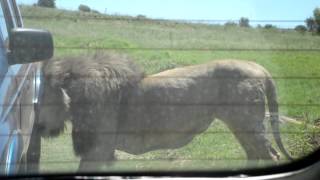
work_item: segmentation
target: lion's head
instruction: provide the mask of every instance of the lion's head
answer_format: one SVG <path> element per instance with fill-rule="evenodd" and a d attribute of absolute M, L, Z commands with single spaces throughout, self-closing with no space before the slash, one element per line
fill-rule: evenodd
<path fill-rule="evenodd" d="M 45 67 L 48 64 L 45 64 L 43 70 L 44 73 L 43 78 L 43 87 L 40 92 L 39 103 L 37 107 L 38 118 L 37 123 L 39 129 L 42 136 L 47 137 L 53 137 L 57 136 L 64 131 L 65 127 L 65 123 L 69 118 L 69 109 L 70 99 L 65 90 L 61 86 L 56 83 L 59 76 L 55 76 L 58 75 L 51 72 L 53 71 L 46 70 Z"/>

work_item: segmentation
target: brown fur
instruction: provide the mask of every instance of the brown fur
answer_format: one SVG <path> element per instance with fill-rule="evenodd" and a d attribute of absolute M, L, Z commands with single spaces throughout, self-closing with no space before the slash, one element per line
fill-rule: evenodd
<path fill-rule="evenodd" d="M 267 103 L 272 116 L 271 120 L 275 138 L 278 145 L 282 152 L 289 158 L 289 157 L 282 144 L 279 134 L 279 128 L 278 107 L 275 87 L 270 75 L 263 67 L 251 62 L 230 60 L 226 61 L 217 61 L 205 64 L 173 69 L 156 74 L 143 79 L 137 88 L 133 91 L 124 109 L 122 109 L 123 115 L 120 121 L 116 148 L 134 154 L 141 154 L 152 150 L 161 149 L 169 149 L 182 147 L 191 141 L 195 135 L 199 134 L 205 131 L 216 117 L 221 120 L 228 126 L 245 150 L 249 159 L 275 159 L 279 156 L 265 137 L 265 128 L 263 122 L 265 115 L 265 108 Z"/>
<path fill-rule="evenodd" d="M 64 124 L 67 120 L 71 120 L 73 126 L 72 133 L 74 149 L 75 153 L 80 156 L 88 152 L 90 148 L 95 145 L 95 139 L 96 135 L 108 127 L 116 129 L 116 120 L 118 116 L 120 101 L 125 98 L 130 90 L 142 79 L 144 75 L 128 56 L 114 54 L 98 53 L 94 55 L 86 55 L 74 57 L 72 56 L 61 59 L 53 59 L 44 64 L 42 69 L 44 74 L 44 92 L 41 101 L 41 107 L 39 113 L 39 125 L 42 131 L 42 136 L 49 137 L 55 136 L 62 132 L 64 128 Z M 108 120 L 109 123 L 107 127 L 100 126 L 101 122 Z"/>
<path fill-rule="evenodd" d="M 271 116 L 271 122 L 277 144 L 282 152 L 289 157 L 282 144 L 279 134 L 279 126 L 278 109 L 275 85 L 270 75 L 263 67 L 251 62 L 232 60 L 211 62 L 206 64 L 191 66 L 165 71 L 142 79 L 142 73 L 136 68 L 132 62 L 123 57 L 102 55 L 94 57 L 80 57 L 68 59 L 61 61 L 53 61 L 43 69 L 47 75 L 51 73 L 55 78 L 47 79 L 55 89 L 65 89 L 64 108 L 70 112 L 73 126 L 72 134 L 74 148 L 77 155 L 81 156 L 80 170 L 89 169 L 89 162 L 94 161 L 95 165 L 104 163 L 113 160 L 113 156 L 116 149 L 135 154 L 142 154 L 153 150 L 178 148 L 188 144 L 196 135 L 205 131 L 215 118 L 222 120 L 231 130 L 246 152 L 249 159 L 257 160 L 262 159 L 274 160 L 280 157 L 264 134 L 266 130 L 263 123 L 267 103 Z M 51 114 L 49 121 L 54 121 L 55 114 Z M 47 129 L 53 128 L 47 125 Z M 41 124 L 49 124 L 45 122 Z"/>

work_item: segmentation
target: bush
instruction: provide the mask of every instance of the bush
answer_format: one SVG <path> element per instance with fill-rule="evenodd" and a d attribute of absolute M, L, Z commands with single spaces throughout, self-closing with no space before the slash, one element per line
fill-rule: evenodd
<path fill-rule="evenodd" d="M 144 15 L 140 15 L 142 14 L 139 15 L 135 17 L 140 20 L 144 20 L 148 18 Z"/>
<path fill-rule="evenodd" d="M 307 27 L 303 25 L 299 25 L 295 27 L 295 31 L 302 33 L 305 33 L 307 31 Z"/>
<path fill-rule="evenodd" d="M 78 8 L 80 10 L 78 11 L 87 12 L 91 12 L 91 11 L 90 7 L 86 5 L 80 4 Z"/>
<path fill-rule="evenodd" d="M 249 19 L 247 18 L 242 17 L 239 21 L 239 26 L 242 27 L 250 27 L 249 23 Z"/>
<path fill-rule="evenodd" d="M 91 10 L 91 12 L 96 14 L 100 14 L 100 12 L 96 10 Z"/>
<path fill-rule="evenodd" d="M 233 27 L 238 25 L 238 24 L 232 21 L 229 21 L 225 23 L 224 26 L 229 27 Z"/>
<path fill-rule="evenodd" d="M 38 0 L 37 6 L 51 8 L 55 8 L 56 7 L 55 0 Z"/>
<path fill-rule="evenodd" d="M 276 26 L 275 26 L 271 24 L 267 24 L 263 27 L 266 29 L 276 29 Z"/>

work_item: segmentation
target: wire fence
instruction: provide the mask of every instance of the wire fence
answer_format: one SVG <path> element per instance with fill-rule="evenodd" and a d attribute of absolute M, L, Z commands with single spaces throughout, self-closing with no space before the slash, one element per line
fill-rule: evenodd
<path fill-rule="evenodd" d="M 92 46 L 87 45 L 81 46 L 63 46 L 57 45 L 54 49 L 65 50 L 115 50 L 138 51 L 200 51 L 209 52 L 213 51 L 240 52 L 244 51 L 263 52 L 320 52 L 320 48 L 206 48 L 162 47 L 114 47 Z M 156 22 L 199 24 L 213 25 L 216 23 L 238 22 L 240 20 L 220 19 L 149 19 L 130 17 L 101 16 L 98 14 L 95 16 L 86 16 L 72 17 L 61 13 L 54 16 L 23 16 L 23 19 L 50 20 L 86 20 L 109 21 L 133 21 L 146 23 L 151 21 Z M 141 103 L 135 103 L 130 105 L 138 107 L 141 106 L 204 106 L 235 107 L 264 105 L 266 104 L 252 103 L 253 104 L 245 103 L 202 103 L 182 102 L 184 103 L 167 102 L 163 103 L 159 102 L 145 102 Z M 135 162 L 139 161 L 143 162 L 158 161 L 209 161 L 243 161 L 247 158 L 228 157 L 202 158 L 182 158 L 184 157 L 174 158 L 169 158 L 134 159 L 120 159 L 117 161 L 128 162 L 132 161 Z M 116 133 L 124 135 L 147 135 L 176 134 L 197 134 L 197 131 L 188 131 L 181 132 L 177 131 L 160 131 L 118 132 L 100 132 L 98 133 L 107 135 Z M 303 131 L 299 130 L 294 130 L 275 132 L 267 131 L 262 133 L 268 134 L 280 133 L 282 135 L 319 135 L 319 133 L 309 129 Z M 279 80 L 320 80 L 320 77 L 316 76 L 273 76 L 272 79 Z M 254 19 L 249 22 L 256 23 L 304 23 L 306 20 L 256 20 Z M 278 106 L 293 107 L 320 107 L 320 103 L 279 103 Z M 201 134 L 207 135 L 224 134 L 230 134 L 230 131 L 206 131 Z M 79 161 L 56 161 L 43 161 L 44 164 L 77 163 Z M 252 134 L 261 133 L 257 131 L 240 131 L 236 134 Z M 24 78 L 27 76 L 10 76 L 7 75 L 0 78 Z M 184 79 L 190 77 L 170 77 L 153 77 L 156 78 L 163 78 Z M 114 104 L 122 104 L 117 102 L 104 103 L 105 106 L 114 106 Z M 79 106 L 84 105 L 88 105 L 88 103 L 77 102 L 73 102 L 73 104 Z M 20 103 L 19 107 L 30 106 L 34 106 L 34 104 L 26 104 Z M 250 77 L 246 79 L 266 79 L 266 77 Z M 53 103 L 51 104 L 47 103 L 42 106 L 56 106 L 57 104 Z M 12 104 L 0 104 L 0 107 L 12 106 Z M 95 78 L 97 77 L 83 76 L 77 78 Z M 30 136 L 30 133 L 21 133 L 22 136 Z M 206 79 L 209 77 L 197 77 L 197 79 Z M 210 77 L 211 81 L 220 77 Z M 71 132 L 65 132 L 66 135 L 71 136 Z M 232 77 L 231 80 L 240 79 L 242 77 L 239 78 Z M 98 132 L 86 132 L 86 134 L 96 133 Z M 8 134 L 0 134 L 0 136 L 8 136 Z M 224 76 L 219 79 L 229 79 Z M 34 76 L 30 76 L 30 78 L 34 78 Z"/>
<path fill-rule="evenodd" d="M 210 24 L 214 23 L 233 22 L 238 22 L 241 20 L 237 19 L 191 19 L 159 18 L 153 18 L 134 16 L 124 15 L 102 14 L 95 13 L 88 14 L 84 14 L 74 11 L 73 10 L 72 15 L 71 15 L 67 13 L 63 12 L 48 16 L 46 15 L 24 15 L 20 16 L 24 19 L 35 19 L 40 20 L 38 19 L 52 20 L 56 19 L 57 20 L 72 20 L 76 19 L 81 20 L 89 20 L 112 21 L 140 21 L 142 22 L 151 21 L 158 22 L 156 21 L 164 22 L 162 21 L 169 22 L 192 23 L 203 23 Z M 250 19 L 250 22 L 259 23 L 305 23 L 306 21 L 307 20 L 297 19 Z M 5 17 L 10 17 L 15 19 L 21 17 L 13 16 L 7 16 Z M 5 16 L 0 16 L 1 19 Z"/>

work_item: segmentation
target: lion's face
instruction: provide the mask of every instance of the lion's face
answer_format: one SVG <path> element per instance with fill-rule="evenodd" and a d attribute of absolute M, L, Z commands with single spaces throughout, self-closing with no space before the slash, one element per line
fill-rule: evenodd
<path fill-rule="evenodd" d="M 39 118 L 38 121 L 38 125 L 41 135 L 45 137 L 54 137 L 59 135 L 65 128 L 65 122 L 68 118 L 68 110 L 69 100 L 66 94 L 63 89 L 58 88 L 60 89 L 53 88 L 48 85 L 44 87 L 43 92 L 40 98 L 40 101 L 38 111 Z"/>

